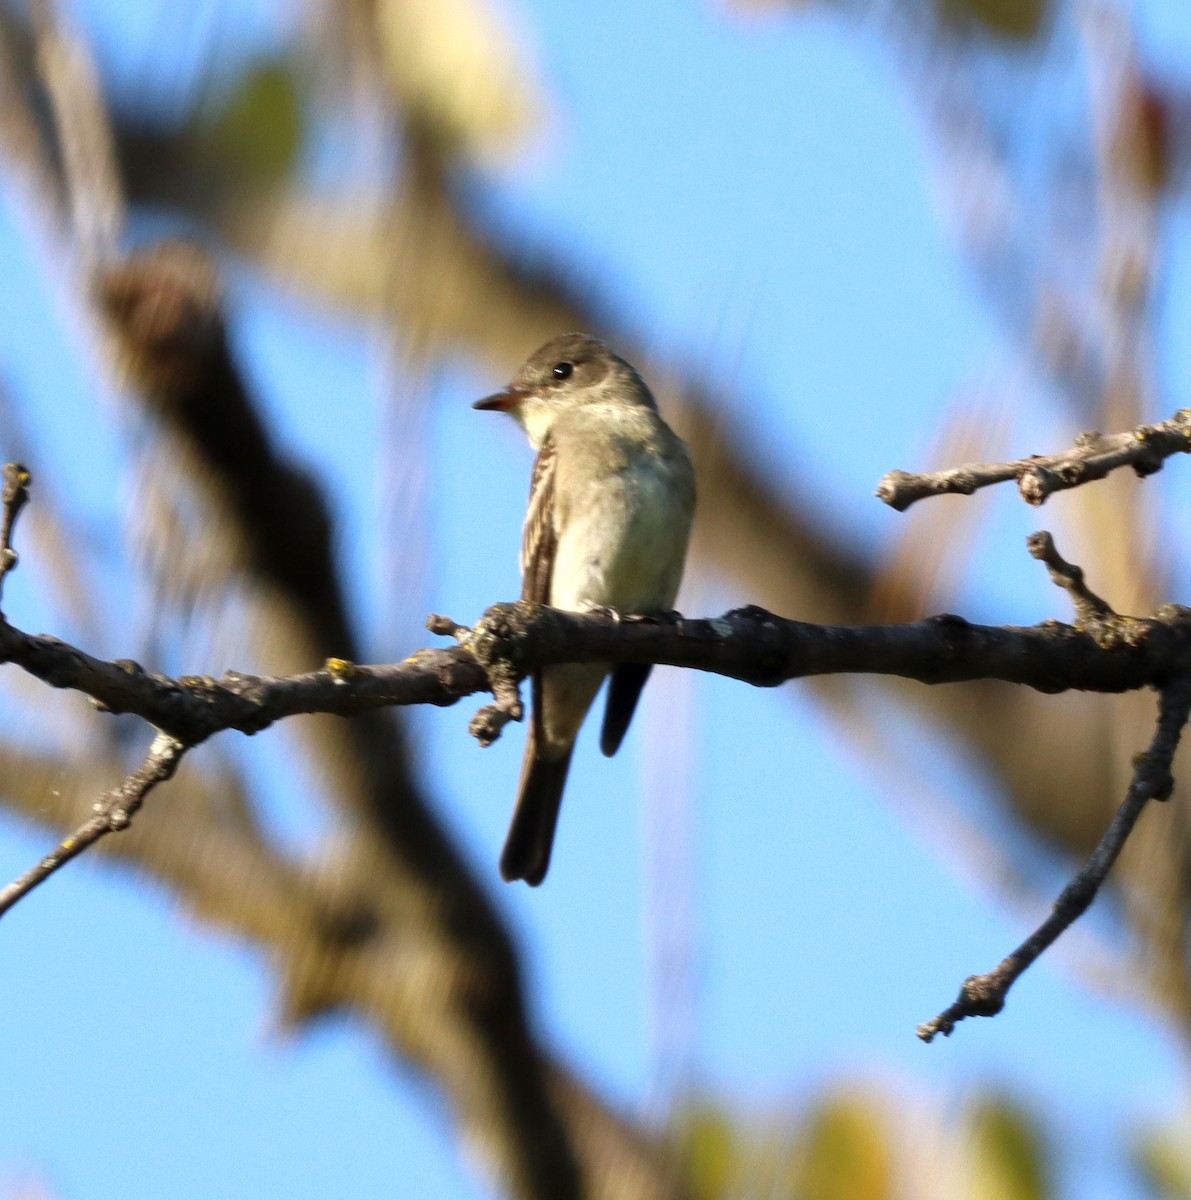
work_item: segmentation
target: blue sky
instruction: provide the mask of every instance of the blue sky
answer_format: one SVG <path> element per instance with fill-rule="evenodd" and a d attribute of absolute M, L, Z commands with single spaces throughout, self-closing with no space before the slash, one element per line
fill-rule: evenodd
<path fill-rule="evenodd" d="M 878 41 L 831 16 L 735 21 L 707 3 L 609 1 L 597 17 L 539 0 L 523 7 L 559 118 L 549 143 L 496 179 L 499 218 L 544 244 L 566 247 L 577 274 L 597 279 L 625 322 L 737 388 L 737 411 L 774 461 L 837 480 L 838 520 L 878 545 L 903 521 L 870 498 L 882 472 L 922 461 L 941 410 L 967 382 L 1009 372 L 1011 353 L 947 235 L 929 184 L 930 146 Z M 790 1103 L 841 1073 L 949 1113 L 977 1088 L 1004 1084 L 1047 1114 L 1079 1200 L 1136 1195 L 1120 1171 L 1119 1136 L 1131 1123 L 1187 1109 L 1178 1049 L 1154 1021 L 1078 986 L 1062 953 L 1042 962 L 1017 988 L 1005 1013 L 927 1049 L 912 1029 L 950 1000 L 964 975 L 990 967 L 1027 932 L 1029 917 L 977 892 L 918 835 L 901 781 L 862 759 L 798 687 L 764 692 L 716 678 L 658 681 L 644 724 L 663 725 L 668 705 L 689 703 L 698 978 L 693 1068 L 700 1084 L 754 1112 Z M 471 1198 L 489 1194 L 460 1156 L 440 1100 L 389 1063 L 369 1031 L 336 1021 L 289 1040 L 272 1032 L 270 971 L 251 951 L 214 935 L 139 881 L 84 859 L 0 924 L 0 955 L 9 966 L 0 998 L 0 1186 L 34 1175 L 70 1200 L 330 1195 Z M 645 1104 L 655 1065 L 650 1037 L 639 731 L 611 763 L 586 744 L 578 754 L 549 885 L 537 891 L 499 887 L 494 868 L 520 763 L 520 731 L 484 752 L 466 737 L 466 707 L 416 714 L 443 814 L 496 894 L 526 949 L 547 1038 L 629 1110 Z M 380 369 L 373 340 L 232 271 L 236 339 L 282 438 L 332 489 L 371 657 L 392 659 L 428 639 L 394 622 L 383 551 Z M 43 279 L 11 196 L 0 210 L 0 369 L 27 425 L 53 451 L 59 488 L 101 538 L 120 509 L 122 432 Z M 435 381 L 427 501 L 434 534 L 429 606 L 465 621 L 517 591 L 517 550 L 530 456 L 516 432 L 467 407 L 496 382 L 465 365 Z M 1055 613 L 1059 604 L 1018 548 L 1036 517 L 998 496 L 984 537 L 1007 564 L 997 585 L 970 590 L 983 618 L 1021 623 Z M 246 764 L 284 835 L 300 843 L 326 827 L 327 815 L 285 771 L 293 735 L 280 730 L 226 749 Z M 133 87 L 152 58 L 166 7 L 89 0 L 78 7 L 117 86 Z M 1145 44 L 1160 61 L 1188 61 L 1191 13 L 1177 0 L 1142 5 Z M 277 23 L 270 6 L 211 6 L 243 50 L 268 43 Z M 0 875 L 11 876 L 46 850 L 47 836 L 0 819 Z M 48 618 L 30 563 L 5 595 L 14 622 L 38 630 Z M 1186 398 L 1191 371 L 1186 351 L 1169 335 L 1160 346 L 1164 394 Z M 963 765 L 923 740 L 938 785 L 982 793 Z M 729 582 L 700 580 L 695 595 L 710 610 L 749 600 Z M 1185 270 L 1170 276 L 1166 327 L 1177 328 L 1191 301 Z M 490 538 L 478 547 L 468 528 L 477 495 L 488 505 Z M 1188 253 L 1181 217 L 1173 263 Z M 857 445 L 856 421 L 880 430 Z"/>

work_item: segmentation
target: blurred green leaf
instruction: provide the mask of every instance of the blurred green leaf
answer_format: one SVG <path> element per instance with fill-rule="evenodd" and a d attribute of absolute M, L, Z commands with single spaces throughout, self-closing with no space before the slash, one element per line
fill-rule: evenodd
<path fill-rule="evenodd" d="M 1191 1138 L 1186 1131 L 1160 1130 L 1145 1133 L 1137 1139 L 1133 1152 L 1133 1164 L 1148 1192 L 1158 1200 L 1191 1200 Z"/>
<path fill-rule="evenodd" d="M 1033 39 L 1041 31 L 1048 8 L 1048 0 L 936 0 L 942 19 L 962 28 L 972 28 L 999 36 L 1019 40 Z"/>
<path fill-rule="evenodd" d="M 255 66 L 242 77 L 210 121 L 205 137 L 213 154 L 233 172 L 261 185 L 279 184 L 288 178 L 297 163 L 304 135 L 302 106 L 297 85 L 292 72 L 284 62 L 272 61 Z"/>
<path fill-rule="evenodd" d="M 972 1108 L 969 1119 L 973 1151 L 972 1171 L 974 1184 L 971 1194 L 979 1200 L 1044 1200 L 1053 1195 L 1049 1150 L 1037 1117 L 1022 1106 L 1005 1098 L 991 1097 L 980 1101 Z"/>
<path fill-rule="evenodd" d="M 681 1161 L 685 1166 L 688 1181 L 695 1200 L 721 1200 L 730 1195 L 741 1153 L 738 1135 L 730 1117 L 721 1110 L 709 1105 L 697 1105 L 683 1112 L 678 1119 L 677 1143 Z"/>
<path fill-rule="evenodd" d="M 895 1168 L 889 1114 L 885 1113 L 881 1104 L 871 1098 L 846 1094 L 825 1098 L 808 1116 L 802 1140 L 802 1152 L 796 1160 L 787 1194 L 791 1200 L 888 1200 L 895 1191 Z"/>

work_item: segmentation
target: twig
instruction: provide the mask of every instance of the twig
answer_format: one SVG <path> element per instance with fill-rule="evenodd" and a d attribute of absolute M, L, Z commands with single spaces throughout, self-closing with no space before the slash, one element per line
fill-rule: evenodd
<path fill-rule="evenodd" d="M 1045 564 L 1052 582 L 1069 593 L 1078 619 L 1084 625 L 1092 625 L 1117 617 L 1111 606 L 1087 587 L 1082 568 L 1063 559 L 1056 549 L 1052 535 L 1047 531 L 1039 531 L 1030 535 L 1027 540 L 1027 547 L 1031 556 Z"/>
<path fill-rule="evenodd" d="M 118 786 L 107 793 L 94 804 L 94 815 L 60 843 L 58 847 L 27 872 L 0 890 L 0 918 L 24 897 L 68 862 L 110 833 L 126 829 L 151 790 L 172 777 L 187 747 L 169 735 L 158 732 L 143 763 Z"/>
<path fill-rule="evenodd" d="M 2 595 L 3 584 L 7 576 L 18 565 L 19 557 L 12 544 L 16 520 L 29 498 L 28 488 L 31 482 L 31 475 L 21 463 L 11 462 L 4 465 L 2 490 L 0 494 L 0 569 L 0 595 Z"/>
<path fill-rule="evenodd" d="M 1116 613 L 1111 606 L 1088 588 L 1082 568 L 1064 560 L 1055 547 L 1051 533 L 1041 530 L 1029 536 L 1027 543 L 1030 554 L 1047 566 L 1051 580 L 1067 592 L 1071 599 L 1077 618 L 1076 629 L 1092 637 L 1100 648 L 1109 649 L 1118 645 L 1138 645 L 1148 636 L 1147 621 Z M 1176 608 L 1170 611 L 1177 613 L 1183 610 Z"/>
<path fill-rule="evenodd" d="M 497 618 L 490 620 L 487 615 L 472 629 L 459 625 L 448 617 L 432 614 L 426 624 L 431 632 L 452 636 L 473 655 L 485 671 L 495 702 L 478 710 L 469 724 L 469 733 L 479 741 L 482 747 L 488 747 L 498 740 L 506 724 L 523 720 L 524 708 L 520 694 L 519 684 L 522 674 L 507 651 L 509 628 Z"/>
<path fill-rule="evenodd" d="M 987 464 L 969 464 L 940 471 L 920 474 L 894 470 L 885 475 L 876 487 L 876 497 L 900 512 L 922 498 L 945 494 L 969 495 L 979 489 L 1016 478 L 1020 495 L 1027 503 L 1039 507 L 1052 493 L 1101 479 L 1120 467 L 1131 466 L 1140 478 L 1158 471 L 1172 454 L 1191 451 L 1191 409 L 1180 409 L 1170 420 L 1153 425 L 1144 425 L 1127 432 L 1107 435 L 1091 432 L 1081 434 L 1073 448 L 1055 454 Z"/>
<path fill-rule="evenodd" d="M 1092 903 L 1148 801 L 1168 799 L 1173 787 L 1172 760 L 1191 711 L 1191 677 L 1184 676 L 1162 690 L 1158 722 L 1148 751 L 1136 757 L 1131 786 L 1114 819 L 1086 865 L 1060 894 L 1049 917 L 1014 951 L 989 972 L 965 980 L 956 1001 L 942 1013 L 917 1028 L 918 1037 L 929 1044 L 938 1033 L 949 1037 L 958 1022 L 970 1016 L 994 1016 L 1002 1010 L 1008 992 L 1019 977 Z"/>

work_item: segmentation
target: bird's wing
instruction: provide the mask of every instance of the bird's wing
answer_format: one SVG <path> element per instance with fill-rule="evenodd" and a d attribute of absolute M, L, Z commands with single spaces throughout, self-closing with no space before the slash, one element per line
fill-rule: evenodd
<path fill-rule="evenodd" d="M 522 582 L 522 600 L 548 605 L 558 541 L 555 517 L 555 484 L 557 455 L 554 443 L 547 437 L 540 449 L 533 468 L 528 509 L 524 523 L 521 556 Z"/>
<path fill-rule="evenodd" d="M 523 600 L 543 604 L 549 603 L 558 540 L 555 519 L 555 484 L 557 455 L 554 443 L 547 437 L 540 448 L 533 469 L 528 507 L 523 530 L 521 557 Z M 542 679 L 540 670 L 531 673 L 532 719 L 526 762 L 536 757 L 535 744 L 542 743 Z"/>

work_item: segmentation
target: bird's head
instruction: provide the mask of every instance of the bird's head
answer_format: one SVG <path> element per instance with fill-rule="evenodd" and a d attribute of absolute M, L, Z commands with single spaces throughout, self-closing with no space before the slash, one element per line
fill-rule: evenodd
<path fill-rule="evenodd" d="M 610 403 L 656 408 L 653 397 L 633 367 L 614 353 L 600 340 L 581 333 L 568 333 L 556 337 L 541 347 L 520 368 L 507 388 L 476 402 L 473 407 L 480 410 L 507 412 L 522 426 L 535 448 L 540 447 L 554 422 L 563 413 L 589 404 Z"/>

